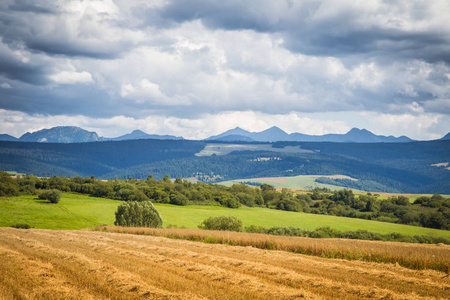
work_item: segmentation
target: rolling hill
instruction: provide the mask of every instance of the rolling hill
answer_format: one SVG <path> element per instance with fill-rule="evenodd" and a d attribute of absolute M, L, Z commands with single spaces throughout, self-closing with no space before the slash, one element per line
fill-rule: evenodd
<path fill-rule="evenodd" d="M 127 134 L 114 138 L 102 138 L 102 140 L 107 141 L 118 141 L 129 140 L 146 139 L 150 139 L 169 140 L 181 140 L 184 138 L 170 135 L 164 135 L 148 134 L 140 130 L 135 130 L 128 134 Z"/>
<path fill-rule="evenodd" d="M 212 142 L 181 140 L 135 140 L 64 144 L 60 143 L 38 143 L 0 142 L 0 169 L 41 176 L 94 176 L 102 178 L 145 178 L 150 174 L 160 179 L 166 174 L 187 178 L 195 177 L 206 182 L 214 182 L 226 180 L 265 177 L 307 175 L 345 175 L 358 179 L 357 183 L 349 182 L 351 188 L 384 192 L 429 193 L 450 194 L 450 170 L 433 165 L 450 161 L 450 141 L 446 140 L 404 143 L 333 143 L 327 142 L 317 143 L 305 142 L 251 143 L 229 144 L 234 150 L 225 155 L 217 155 L 212 151 L 206 156 L 195 156 L 212 145 L 221 151 L 224 147 Z M 342 182 L 327 183 L 342 185 Z"/>

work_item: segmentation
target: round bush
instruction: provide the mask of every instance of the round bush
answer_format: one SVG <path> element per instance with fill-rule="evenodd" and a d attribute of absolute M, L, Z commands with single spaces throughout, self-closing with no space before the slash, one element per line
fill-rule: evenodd
<path fill-rule="evenodd" d="M 18 223 L 12 226 L 11 227 L 19 229 L 27 229 L 31 228 L 30 225 L 22 223 Z"/>

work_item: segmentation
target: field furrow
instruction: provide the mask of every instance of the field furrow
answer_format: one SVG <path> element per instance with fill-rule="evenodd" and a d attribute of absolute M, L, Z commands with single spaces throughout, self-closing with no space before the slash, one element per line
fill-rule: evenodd
<path fill-rule="evenodd" d="M 171 239 L 160 237 L 103 232 L 81 231 L 23 230 L 0 227 L 0 293 L 3 299 L 132 299 L 140 298 L 159 299 L 351 299 L 450 299 L 450 280 L 448 274 L 432 270 L 410 270 L 394 264 L 373 263 L 308 256 L 284 251 L 266 250 L 249 247 L 222 245 Z"/>

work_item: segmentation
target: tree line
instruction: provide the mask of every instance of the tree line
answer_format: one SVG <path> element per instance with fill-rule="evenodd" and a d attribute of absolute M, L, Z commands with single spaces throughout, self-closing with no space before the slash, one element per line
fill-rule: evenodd
<path fill-rule="evenodd" d="M 24 194 L 33 194 L 38 195 L 47 190 L 58 190 L 64 192 L 71 192 L 124 201 L 150 201 L 154 203 L 165 203 L 177 205 L 218 205 L 236 209 L 242 205 L 251 207 L 255 206 L 290 211 L 340 216 L 397 223 L 441 229 L 450 230 L 450 199 L 437 194 L 417 198 L 414 203 L 410 203 L 409 199 L 403 196 L 397 196 L 386 199 L 381 199 L 375 194 L 368 193 L 357 195 L 350 190 L 331 191 L 327 189 L 316 188 L 305 193 L 294 193 L 287 189 L 277 190 L 271 185 L 263 184 L 258 187 L 251 187 L 244 184 L 235 184 L 229 187 L 216 184 L 208 184 L 201 182 L 193 183 L 177 177 L 173 180 L 166 174 L 160 181 L 149 175 L 146 180 L 128 179 L 101 180 L 94 177 L 63 177 L 55 176 L 48 178 L 41 178 L 32 175 L 20 176 L 16 178 L 11 177 L 8 173 L 0 171 L 0 196 L 16 196 Z"/>

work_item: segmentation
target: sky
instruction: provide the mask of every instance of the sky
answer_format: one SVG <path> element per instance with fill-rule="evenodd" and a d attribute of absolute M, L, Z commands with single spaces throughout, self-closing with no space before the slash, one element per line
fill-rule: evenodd
<path fill-rule="evenodd" d="M 151 134 L 169 134 L 192 139 L 202 139 L 238 126 L 249 131 L 261 131 L 276 125 L 289 133 L 296 132 L 318 135 L 330 133 L 345 133 L 354 127 L 366 129 L 381 135 L 407 136 L 419 140 L 439 139 L 450 131 L 450 0 L 415 1 L 277 0 L 188 0 L 104 0 L 100 1 L 60 0 L 1 0 L 0 5 L 0 132 L 19 137 L 24 133 L 57 126 L 78 126 L 106 137 L 114 137 L 139 129 Z"/>

